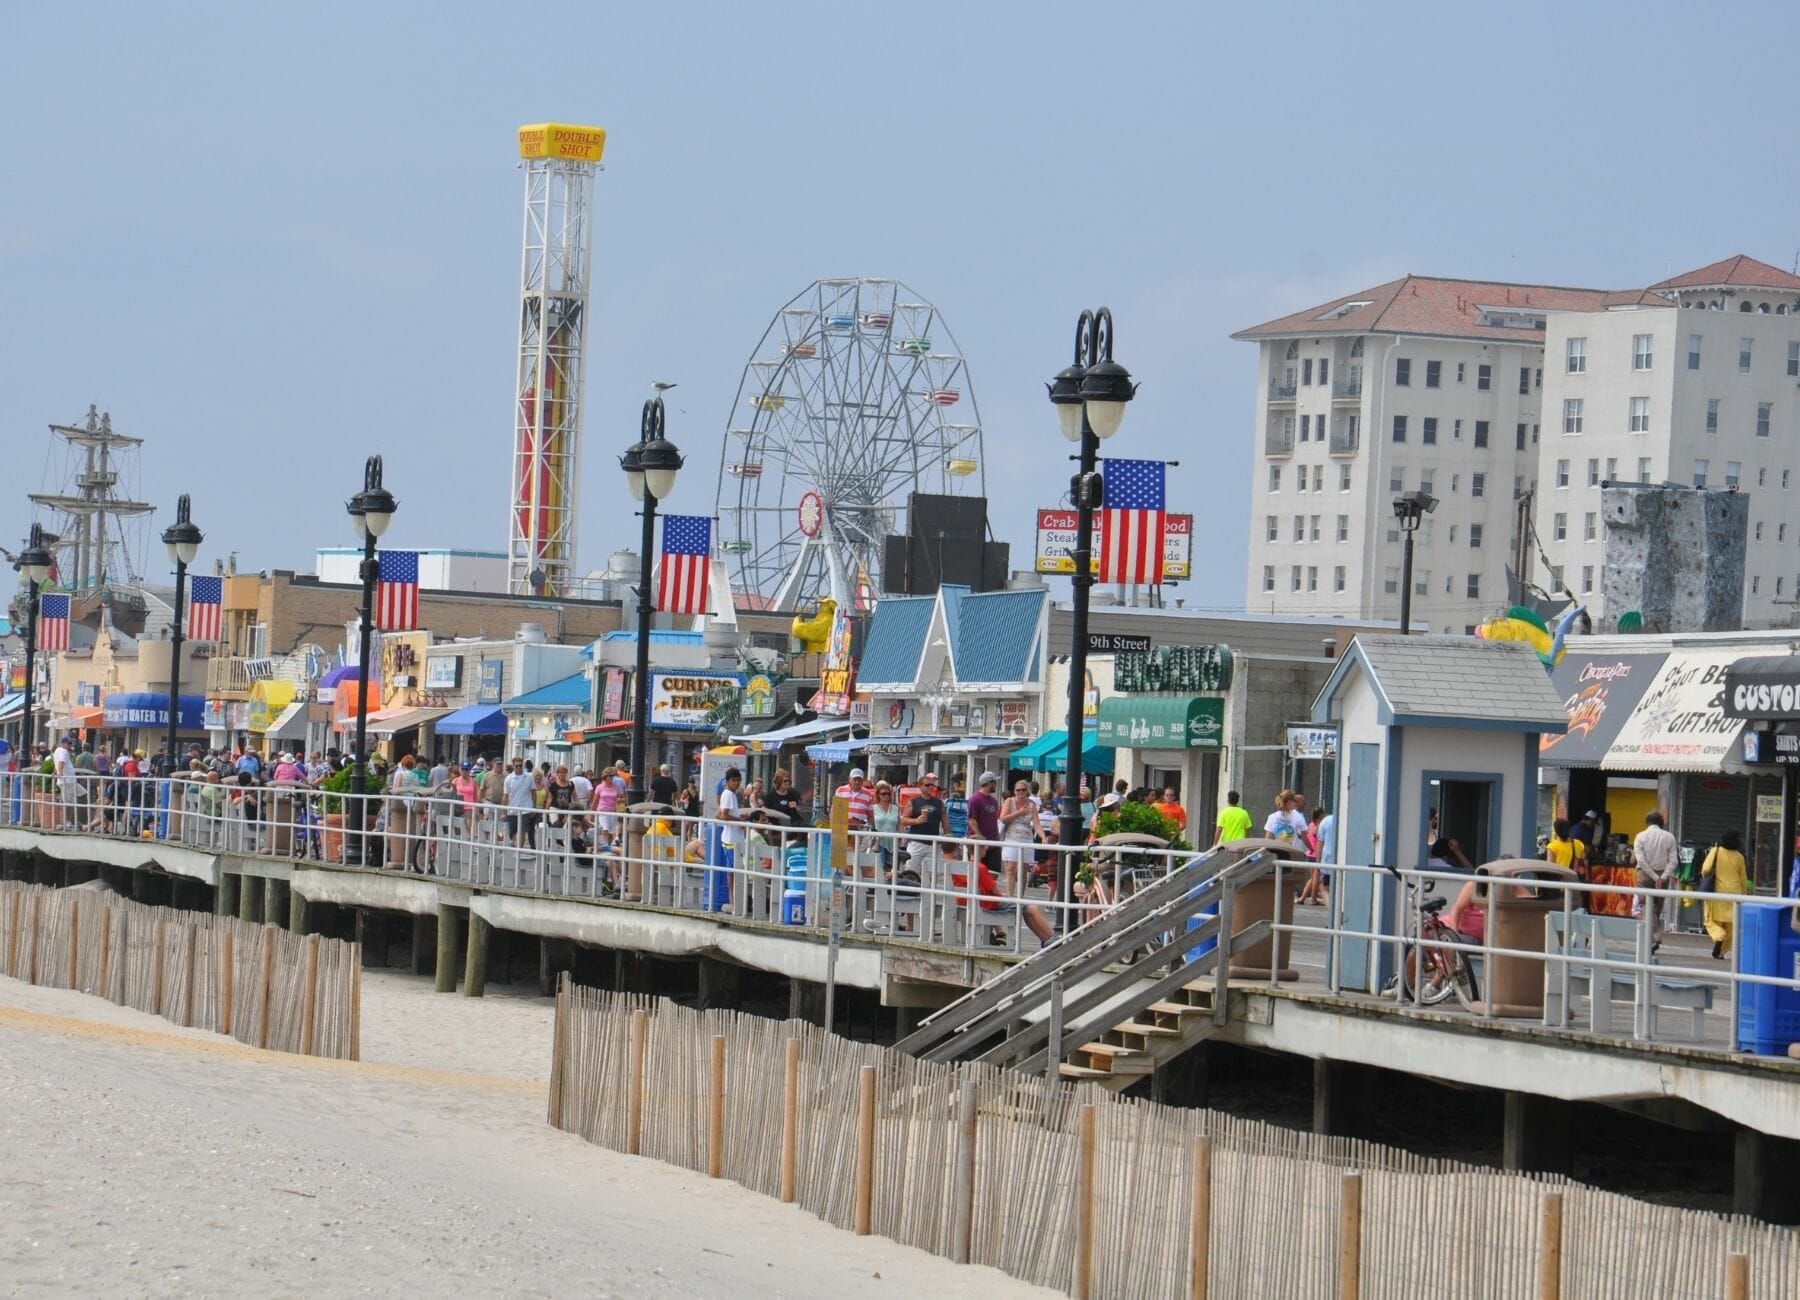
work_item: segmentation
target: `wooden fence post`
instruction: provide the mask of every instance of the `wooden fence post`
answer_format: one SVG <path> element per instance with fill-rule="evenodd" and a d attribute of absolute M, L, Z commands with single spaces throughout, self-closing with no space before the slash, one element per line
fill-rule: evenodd
<path fill-rule="evenodd" d="M 5 960 L 5 972 L 8 976 L 17 978 L 18 966 L 18 955 L 21 927 L 23 893 L 15 890 L 10 896 L 9 907 L 10 912 Z"/>
<path fill-rule="evenodd" d="M 166 922 L 159 918 L 154 925 L 154 948 L 152 962 L 152 1013 L 159 1016 L 163 1015 L 164 1011 L 163 985 L 165 970 Z"/>
<path fill-rule="evenodd" d="M 125 1005 L 128 995 L 128 983 L 130 978 L 129 945 L 131 914 L 130 910 L 122 910 L 119 916 L 117 954 L 114 964 L 116 968 L 118 994 L 115 998 L 109 990 L 107 996 L 118 1005 Z"/>
<path fill-rule="evenodd" d="M 710 1178 L 719 1178 L 722 1174 L 724 1140 L 725 1088 L 725 1059 L 726 1041 L 724 1036 L 714 1034 L 711 1040 L 711 1048 L 707 1148 L 707 1173 Z"/>
<path fill-rule="evenodd" d="M 857 1125 L 854 1176 L 854 1217 L 853 1230 L 856 1235 L 869 1235 L 872 1228 L 872 1216 L 875 1134 L 876 1072 L 875 1066 L 865 1065 L 859 1070 Z"/>
<path fill-rule="evenodd" d="M 1091 1104 L 1085 1104 L 1078 1111 L 1076 1174 L 1074 1192 L 1074 1270 L 1071 1294 L 1075 1300 L 1087 1300 L 1091 1293 L 1095 1218 L 1095 1140 L 1096 1108 Z"/>
<path fill-rule="evenodd" d="M 1358 1300 L 1360 1293 L 1362 1220 L 1362 1177 L 1354 1172 L 1342 1175 L 1339 1222 L 1337 1300 Z"/>
<path fill-rule="evenodd" d="M 1750 1292 L 1750 1275 L 1748 1254 L 1743 1253 L 1733 1253 L 1727 1257 L 1724 1274 L 1724 1300 L 1749 1300 Z"/>
<path fill-rule="evenodd" d="M 218 1031 L 228 1036 L 233 1036 L 233 1020 L 235 985 L 234 928 L 229 919 L 220 922 L 223 933 L 221 954 L 219 964 L 219 1015 Z"/>
<path fill-rule="evenodd" d="M 779 1194 L 782 1203 L 794 1203 L 797 1195 L 797 1122 L 799 1071 L 801 1042 L 798 1037 L 789 1037 L 785 1043 L 782 1122 L 781 1131 Z"/>
<path fill-rule="evenodd" d="M 33 894 L 29 957 L 26 983 L 34 985 L 38 984 L 39 964 L 39 956 L 41 945 L 43 892 Z"/>
<path fill-rule="evenodd" d="M 190 920 L 184 927 L 186 936 L 184 957 L 185 977 L 185 992 L 182 1025 L 191 1029 L 194 1025 L 197 996 L 197 941 L 198 925 Z"/>
<path fill-rule="evenodd" d="M 967 1264 L 971 1261 L 976 1181 L 977 1100 L 976 1083 L 966 1076 L 961 1085 L 958 1101 L 958 1120 L 953 1184 L 951 1257 L 953 1262 Z"/>
<path fill-rule="evenodd" d="M 1207 1300 L 1209 1289 L 1210 1255 L 1210 1230 L 1212 1191 L 1212 1138 L 1203 1136 L 1194 1140 L 1192 1158 L 1192 1192 L 1188 1292 L 1189 1300 Z"/>
<path fill-rule="evenodd" d="M 78 951 L 80 912 L 79 899 L 71 897 L 68 901 L 69 929 L 69 949 L 67 969 L 67 987 L 72 990 L 78 990 Z"/>
<path fill-rule="evenodd" d="M 261 934 L 261 957 L 257 993 L 257 1047 L 267 1049 L 270 1045 L 272 1014 L 271 997 L 274 971 L 275 947 L 272 933 L 265 926 Z"/>
<path fill-rule="evenodd" d="M 303 994 L 299 1052 L 303 1055 L 314 1055 L 316 1035 L 318 980 L 318 958 L 320 937 L 317 933 L 306 936 Z"/>
<path fill-rule="evenodd" d="M 349 1060 L 360 1061 L 361 966 L 361 944 L 351 943 L 347 958 L 349 965 L 350 991 Z"/>
<path fill-rule="evenodd" d="M 1544 1192 L 1540 1199 L 1539 1241 L 1537 1281 L 1537 1300 L 1560 1300 L 1562 1267 L 1563 1198 L 1559 1192 Z"/>
<path fill-rule="evenodd" d="M 96 995 L 106 998 L 110 998 L 111 948 L 111 936 L 113 925 L 113 909 L 109 906 L 103 907 L 100 928 L 100 945 L 97 982 L 95 991 Z"/>
<path fill-rule="evenodd" d="M 643 1125 L 647 1040 L 650 1016 L 647 1010 L 640 1009 L 633 1012 L 631 1021 L 628 1070 L 626 1154 L 640 1154 Z"/>
<path fill-rule="evenodd" d="M 559 978 L 554 1003 L 552 1068 L 548 1093 L 548 1123 L 555 1128 L 562 1128 L 563 1096 L 566 1074 L 567 1030 L 569 977 L 565 971 Z"/>

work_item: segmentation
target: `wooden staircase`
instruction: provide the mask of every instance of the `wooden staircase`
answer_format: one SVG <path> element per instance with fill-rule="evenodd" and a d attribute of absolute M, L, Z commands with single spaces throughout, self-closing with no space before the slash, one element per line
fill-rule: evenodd
<path fill-rule="evenodd" d="M 1214 1030 L 1215 988 L 1209 983 L 1194 982 L 1140 1008 L 1130 1019 L 1114 1025 L 1097 1040 L 1072 1049 L 1060 1067 L 1061 1078 L 1096 1083 L 1119 1092 L 1210 1036 Z"/>

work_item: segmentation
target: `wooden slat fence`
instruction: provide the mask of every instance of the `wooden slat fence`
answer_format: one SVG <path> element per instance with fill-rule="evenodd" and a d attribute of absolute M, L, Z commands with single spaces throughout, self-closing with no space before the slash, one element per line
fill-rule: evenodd
<path fill-rule="evenodd" d="M 991 1265 L 1015 1277 L 1083 1296 L 1160 1300 L 1165 1297 L 1328 1296 L 1517 1300 L 1721 1296 L 1729 1255 L 1748 1257 L 1751 1297 L 1774 1300 L 1800 1294 L 1800 1233 L 1748 1219 L 1652 1205 L 1557 1178 L 1507 1173 L 1348 1139 L 1319 1137 L 1213 1111 L 1180 1109 L 976 1065 L 940 1065 L 826 1034 L 818 1027 L 581 988 L 564 976 L 558 995 L 548 1121 L 598 1144 L 705 1172 L 711 1140 L 721 1143 L 720 1175 L 772 1196 L 781 1196 L 788 1051 L 799 1057 L 793 1108 L 794 1201 L 826 1221 L 849 1230 L 857 1225 L 859 1076 L 874 1070 L 876 1106 L 869 1223 L 871 1231 L 952 1259 Z M 722 1134 L 711 1131 L 713 1041 L 724 1041 Z M 1081 1113 L 1092 1107 L 1091 1199 L 1083 1200 Z M 1210 1206 L 1199 1284 L 1194 1271 L 1195 1205 Z M 1547 1236 L 1548 1201 L 1559 1211 L 1560 1236 Z M 1205 1197 L 1196 1202 L 1196 1169 L 1211 1169 Z M 1077 1224 L 1092 1223 L 1084 1252 Z"/>
<path fill-rule="evenodd" d="M 360 951 L 358 945 L 316 935 L 295 937 L 279 927 L 141 904 L 90 888 L 55 889 L 21 882 L 0 882 L 0 973 L 36 985 L 88 992 L 184 1026 L 224 1033 L 246 1043 L 280 1051 L 345 1059 L 360 1059 Z"/>

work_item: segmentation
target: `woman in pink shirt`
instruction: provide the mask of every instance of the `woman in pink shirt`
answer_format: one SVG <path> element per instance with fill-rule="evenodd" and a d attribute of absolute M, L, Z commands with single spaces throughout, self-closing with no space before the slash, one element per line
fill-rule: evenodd
<path fill-rule="evenodd" d="M 617 812 L 620 801 L 620 788 L 613 778 L 614 769 L 608 767 L 594 787 L 593 808 L 597 815 L 597 824 L 599 829 L 613 836 L 617 833 Z"/>

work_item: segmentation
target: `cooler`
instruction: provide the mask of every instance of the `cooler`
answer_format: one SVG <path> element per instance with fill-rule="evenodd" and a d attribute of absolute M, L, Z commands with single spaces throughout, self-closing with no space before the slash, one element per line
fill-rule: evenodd
<path fill-rule="evenodd" d="M 1793 929 L 1790 908 L 1780 905 L 1745 903 L 1738 906 L 1734 966 L 1739 973 L 1800 979 L 1800 934 Z M 1748 983 L 1739 985 L 1737 1007 L 1737 1049 L 1759 1055 L 1785 1056 L 1790 1045 L 1800 1041 L 1800 989 L 1772 985 Z"/>

